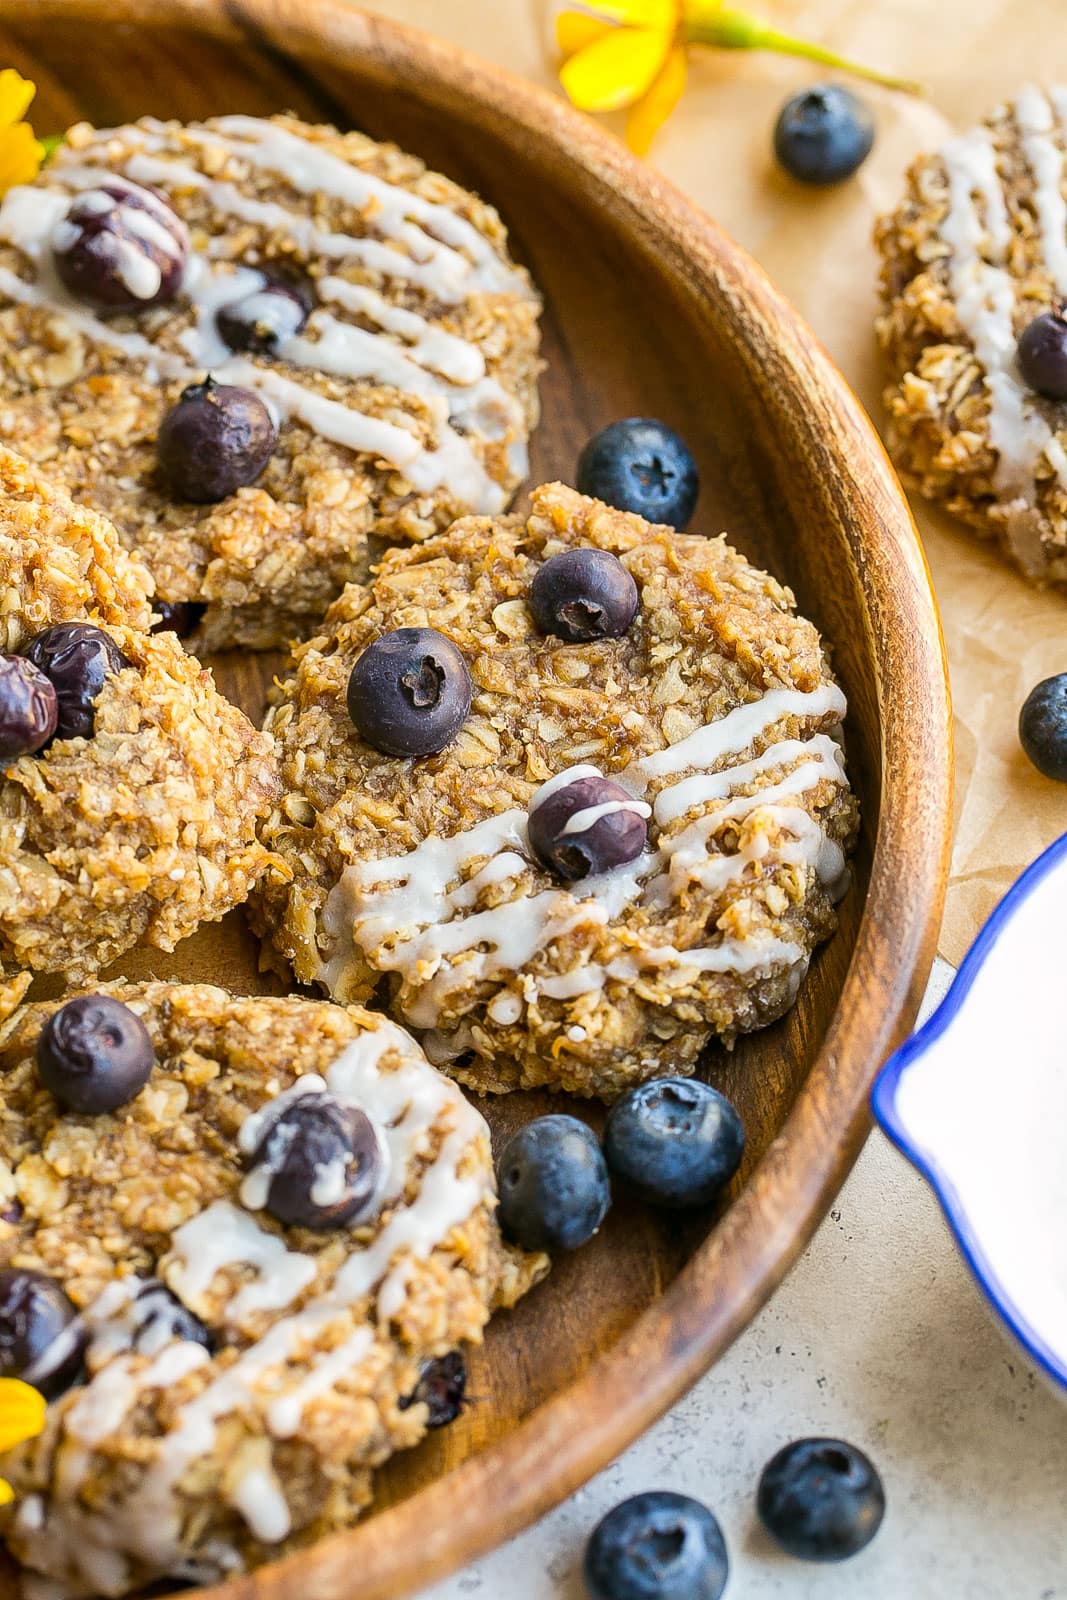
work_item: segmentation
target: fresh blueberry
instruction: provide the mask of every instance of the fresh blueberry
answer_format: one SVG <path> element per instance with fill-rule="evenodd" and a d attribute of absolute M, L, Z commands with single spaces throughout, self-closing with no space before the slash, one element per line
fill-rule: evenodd
<path fill-rule="evenodd" d="M 353 666 L 347 688 L 347 707 L 356 730 L 375 749 L 397 757 L 422 757 L 441 751 L 456 737 L 470 712 L 472 681 L 462 654 L 452 641 L 429 627 L 397 629 L 382 635 L 364 650 Z"/>
<path fill-rule="evenodd" d="M 528 592 L 528 604 L 536 625 L 542 634 L 558 636 L 571 643 L 622 637 L 633 622 L 639 603 L 638 590 L 632 577 L 615 555 L 597 548 L 581 547 L 560 552 L 548 559 L 535 575 Z"/>
<path fill-rule="evenodd" d="M 467 1376 L 465 1360 L 460 1350 L 423 1363 L 414 1391 L 398 1400 L 399 1409 L 405 1410 L 416 1404 L 425 1404 L 428 1411 L 426 1427 L 436 1429 L 450 1424 L 461 1414 L 465 1404 Z"/>
<path fill-rule="evenodd" d="M 528 818 L 528 839 L 533 852 L 547 869 L 570 882 L 602 873 L 637 859 L 647 844 L 648 805 L 637 800 L 621 786 L 595 773 L 558 786 L 558 780 L 551 780 L 532 798 Z"/>
<path fill-rule="evenodd" d="M 41 749 L 55 733 L 58 716 L 58 706 L 55 688 L 47 676 L 25 657 L 2 655 L 0 659 L 0 759 L 9 761 Z"/>
<path fill-rule="evenodd" d="M 604 1153 L 611 1174 L 626 1181 L 651 1203 L 676 1209 L 708 1204 L 733 1177 L 741 1161 L 745 1140 L 743 1125 L 733 1105 L 712 1087 L 694 1079 L 663 1079 L 646 1082 L 629 1091 L 612 1106 L 605 1126 Z"/>
<path fill-rule="evenodd" d="M 786 172 L 797 181 L 816 186 L 828 186 L 841 182 L 854 174 L 869 155 L 874 143 L 874 122 L 869 108 L 847 88 L 822 84 L 788 99 L 779 116 L 774 131 L 774 153 Z"/>
<path fill-rule="evenodd" d="M 52 233 L 52 250 L 58 277 L 73 296 L 101 310 L 131 312 L 172 301 L 180 288 L 188 252 L 188 236 L 183 223 L 161 195 L 124 180 L 106 183 L 78 194 Z"/>
<path fill-rule="evenodd" d="M 96 1115 L 116 1110 L 134 1098 L 147 1083 L 156 1060 L 152 1044 L 143 1022 L 133 1011 L 113 997 L 95 994 L 75 998 L 51 1013 L 36 1041 L 36 1058 L 39 1080 L 65 1109 L 85 1115 Z"/>
<path fill-rule="evenodd" d="M 758 1514 L 768 1531 L 787 1552 L 803 1560 L 831 1562 L 844 1560 L 858 1553 L 875 1537 L 885 1512 L 885 1497 L 880 1477 L 870 1460 L 856 1447 L 834 1438 L 807 1438 L 789 1444 L 773 1457 L 761 1476 L 757 1499 Z"/>
<path fill-rule="evenodd" d="M 596 1233 L 610 1208 L 610 1181 L 598 1140 L 587 1126 L 573 1117 L 558 1114 L 541 1117 L 527 1124 L 507 1143 L 498 1163 L 499 1221 L 506 1236 L 527 1250 L 568 1251 L 577 1249 Z"/>
<path fill-rule="evenodd" d="M 1018 728 L 1020 741 L 1027 756 L 1044 776 L 1067 783 L 1067 673 L 1062 673 L 1039 682 L 1028 696 L 1021 709 Z"/>
<path fill-rule="evenodd" d="M 56 1280 L 34 1270 L 9 1268 L 0 1271 L 0 1376 L 28 1380 L 49 1399 L 67 1389 L 80 1370 L 85 1337 L 74 1326 L 77 1310 Z"/>
<path fill-rule="evenodd" d="M 270 355 L 281 343 L 300 332 L 306 324 L 309 314 L 308 297 L 292 284 L 277 279 L 268 283 L 242 298 L 224 305 L 216 312 L 216 322 L 220 336 L 232 351 Z"/>
<path fill-rule="evenodd" d="M 726 1587 L 729 1570 L 727 1550 L 718 1521 L 706 1506 L 687 1496 L 666 1490 L 642 1493 L 620 1503 L 599 1522 L 587 1545 L 584 1563 L 585 1585 L 591 1600 L 719 1600 Z"/>
<path fill-rule="evenodd" d="M 157 1354 L 169 1343 L 176 1340 L 197 1343 L 211 1350 L 213 1341 L 206 1327 L 163 1283 L 156 1280 L 148 1280 L 140 1290 L 130 1309 L 130 1319 L 134 1327 L 133 1347 L 139 1353 L 151 1356 Z"/>
<path fill-rule="evenodd" d="M 196 602 L 170 602 L 157 598 L 153 599 L 153 608 L 159 619 L 153 623 L 150 631 L 154 634 L 171 631 L 180 639 L 188 637 L 197 627 L 205 612 L 206 605 Z"/>
<path fill-rule="evenodd" d="M 109 677 L 133 665 L 106 632 L 90 624 L 71 622 L 52 625 L 36 635 L 25 648 L 24 655 L 51 683 L 55 691 L 57 704 L 56 736 L 61 739 L 92 736 L 95 724 L 95 702 Z"/>
<path fill-rule="evenodd" d="M 629 418 L 614 422 L 588 442 L 579 458 L 576 480 L 579 491 L 623 511 L 636 513 L 653 523 L 684 529 L 692 517 L 699 490 L 699 474 L 694 458 L 682 438 L 663 422 L 648 418 Z"/>
<path fill-rule="evenodd" d="M 384 1157 L 375 1127 L 363 1111 L 341 1102 L 326 1093 L 308 1092 L 291 1101 L 270 1123 L 251 1155 L 252 1170 L 241 1191 L 242 1202 L 254 1209 L 263 1206 L 281 1223 L 319 1230 L 341 1227 L 368 1217 L 380 1192 Z"/>
<path fill-rule="evenodd" d="M 1060 401 L 1067 400 L 1067 306 L 1062 305 L 1032 320 L 1022 333 L 1017 345 L 1017 363 L 1023 379 L 1030 388 L 1047 398 Z"/>
<path fill-rule="evenodd" d="M 216 503 L 256 481 L 268 463 L 278 439 L 273 417 L 260 397 L 248 389 L 216 383 L 211 377 L 187 387 L 163 418 L 158 431 L 157 456 L 162 474 L 174 498 L 195 503 Z"/>

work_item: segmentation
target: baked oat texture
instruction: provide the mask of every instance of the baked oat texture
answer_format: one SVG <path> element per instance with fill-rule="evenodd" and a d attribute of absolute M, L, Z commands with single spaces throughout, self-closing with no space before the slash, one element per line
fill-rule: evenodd
<path fill-rule="evenodd" d="M 117 1113 L 89 1118 L 61 1114 L 36 1077 L 33 1043 L 52 1005 L 25 1008 L 0 1039 L 0 1195 L 8 1221 L 0 1222 L 0 1264 L 40 1270 L 58 1279 L 82 1312 L 90 1334 L 89 1377 L 50 1404 L 44 1435 L 4 1458 L 3 1473 L 16 1487 L 20 1507 L 6 1515 L 5 1537 L 18 1560 L 59 1580 L 66 1592 L 117 1595 L 164 1573 L 209 1581 L 347 1526 L 370 1501 L 372 1468 L 424 1436 L 428 1416 L 424 1403 L 407 1404 L 424 1362 L 480 1338 L 492 1308 L 512 1305 L 547 1269 L 544 1257 L 522 1255 L 503 1244 L 493 1218 L 495 1196 L 488 1128 L 455 1088 L 432 1069 L 410 1037 L 371 1012 L 294 998 L 235 998 L 212 986 L 105 986 L 143 1017 L 159 1062 L 145 1090 Z M 237 1196 L 245 1169 L 236 1139 L 243 1120 L 310 1072 L 325 1076 L 350 1046 L 358 1059 L 358 1103 L 381 1127 L 395 1158 L 380 1216 L 359 1227 L 314 1231 L 281 1227 L 265 1212 L 244 1211 Z M 212 1334 L 212 1355 L 181 1341 L 142 1355 L 121 1334 L 130 1298 L 114 1286 L 164 1280 Z M 294 1295 L 269 1293 L 277 1260 L 248 1265 L 239 1252 L 175 1234 L 210 1208 L 214 1241 L 229 1227 L 219 1208 L 237 1211 L 262 1243 L 297 1253 L 311 1275 Z M 366 1261 L 365 1291 L 352 1300 L 339 1289 L 339 1271 Z M 203 1273 L 203 1251 L 226 1263 Z"/>
<path fill-rule="evenodd" d="M 419 540 L 469 511 L 501 509 L 526 473 L 526 439 L 537 419 L 539 301 L 526 273 L 509 262 L 505 229 L 493 208 L 392 145 L 278 116 L 274 119 L 226 118 L 187 127 L 152 120 L 104 133 L 79 124 L 31 189 L 11 190 L 0 213 L 0 436 L 41 465 L 79 500 L 106 513 L 151 568 L 161 599 L 206 603 L 197 647 L 275 647 L 311 630 L 346 580 L 366 573 L 368 535 Z M 193 267 L 176 302 L 101 322 L 64 295 L 51 269 L 51 229 L 63 214 L 66 196 L 91 182 L 119 173 L 162 191 L 190 229 Z M 278 447 L 258 482 L 211 506 L 174 503 L 156 474 L 155 439 L 162 413 L 208 368 L 222 381 L 268 387 L 265 397 L 282 417 Z M 214 331 L 213 309 L 252 268 L 308 282 L 319 304 L 303 334 L 276 355 L 231 356 Z M 335 437 L 360 416 L 397 439 L 425 446 L 419 488 L 383 448 L 353 449 Z M 308 423 L 277 382 L 296 384 L 319 414 Z M 420 227 L 410 207 L 439 206 Z M 440 470 L 426 473 L 426 451 L 439 450 Z M 321 401 L 334 404 L 324 424 Z"/>
<path fill-rule="evenodd" d="M 0 1015 L 11 1011 L 36 972 L 62 972 L 70 982 L 84 981 L 141 940 L 167 951 L 204 921 L 216 920 L 245 899 L 271 858 L 255 837 L 256 822 L 278 798 L 278 774 L 271 742 L 217 692 L 211 674 L 183 650 L 173 633 L 143 633 L 151 618 L 148 574 L 123 551 L 109 522 L 44 484 L 16 456 L 0 449 L 0 588 L 5 652 L 18 652 L 42 627 L 70 620 L 87 620 L 107 630 L 134 666 L 108 679 L 96 702 L 94 737 L 53 741 L 44 751 L 14 761 L 0 773 Z"/>
<path fill-rule="evenodd" d="M 893 380 L 886 392 L 888 440 L 896 463 L 912 484 L 989 539 L 1032 581 L 1067 583 L 1067 406 L 1028 390 L 1016 368 L 1015 345 L 1026 325 L 1067 297 L 1067 90 L 1026 88 L 973 129 L 911 166 L 902 204 L 877 224 L 883 312 L 876 326 Z"/>
<path fill-rule="evenodd" d="M 844 711 L 815 628 L 794 614 L 792 595 L 725 543 L 651 526 L 557 484 L 535 489 L 530 518 L 468 519 L 418 548 L 389 553 L 370 587 L 351 585 L 329 611 L 321 634 L 300 647 L 267 722 L 279 745 L 284 794 L 261 833 L 291 868 L 291 879 L 266 881 L 251 908 L 254 920 L 304 983 L 319 984 L 344 1003 L 378 997 L 400 1021 L 422 1028 L 430 1055 L 480 1091 L 544 1084 L 611 1098 L 636 1080 L 691 1069 L 713 1032 L 728 1040 L 779 1015 L 794 998 L 812 948 L 835 927 L 832 890 L 856 830 L 856 811 L 831 733 Z M 637 783 L 635 761 L 675 747 L 660 763 L 696 773 L 708 794 L 651 831 L 660 867 L 645 866 L 642 892 L 609 873 L 594 890 L 569 892 L 523 852 L 525 810 L 540 784 L 579 763 Z M 357 737 L 345 707 L 346 680 L 360 651 L 385 629 L 425 624 L 444 632 L 463 650 L 475 688 L 471 716 L 453 745 L 436 757 L 410 762 L 379 755 Z M 636 622 L 622 639 L 574 645 L 536 635 L 524 596 L 540 562 L 560 549 L 586 544 L 617 553 L 635 579 L 642 599 Z M 723 748 L 709 760 L 686 761 L 681 743 L 747 705 L 755 723 L 732 741 L 715 729 Z M 461 833 L 516 809 L 508 871 L 493 845 L 463 850 Z M 640 786 L 654 804 L 670 784 L 653 773 Z M 508 905 L 466 932 L 461 919 Z M 701 837 L 688 869 L 683 860 L 695 828 Z M 726 778 L 705 775 L 756 761 Z"/>

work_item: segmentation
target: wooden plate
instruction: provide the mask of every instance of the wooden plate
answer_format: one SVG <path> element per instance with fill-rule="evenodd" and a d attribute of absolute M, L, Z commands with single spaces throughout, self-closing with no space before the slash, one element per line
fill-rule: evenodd
<path fill-rule="evenodd" d="M 865 815 L 862 841 L 838 936 L 817 958 L 795 1011 L 781 1024 L 707 1060 L 707 1073 L 741 1107 L 748 1133 L 746 1164 L 717 1215 L 661 1218 L 620 1201 L 599 1240 L 557 1267 L 549 1283 L 493 1328 L 471 1371 L 475 1403 L 462 1421 L 382 1470 L 378 1510 L 355 1530 L 211 1591 L 230 1600 L 398 1600 L 522 1528 L 606 1463 L 695 1381 L 753 1315 L 790 1266 L 850 1166 L 867 1129 L 867 1092 L 876 1068 L 910 1024 L 928 973 L 943 895 L 951 812 L 951 728 L 944 655 L 927 572 L 904 498 L 872 428 L 838 372 L 754 264 L 664 180 L 559 101 L 443 44 L 326 0 L 0 0 L 0 60 L 37 80 L 36 126 L 55 130 L 82 116 L 106 125 L 147 113 L 184 118 L 286 109 L 393 138 L 496 203 L 546 295 L 544 421 L 534 445 L 534 478 L 571 477 L 580 443 L 607 420 L 630 413 L 660 414 L 683 431 L 698 456 L 705 485 L 695 527 L 712 534 L 726 527 L 746 553 L 788 580 L 827 638 L 850 701 L 849 760 Z M 141 952 L 123 970 L 260 988 L 255 950 L 239 916 L 186 942 L 172 959 Z M 215 662 L 222 686 L 255 715 L 273 663 L 249 656 Z M 487 1107 L 496 1136 L 552 1102 L 531 1094 Z"/>

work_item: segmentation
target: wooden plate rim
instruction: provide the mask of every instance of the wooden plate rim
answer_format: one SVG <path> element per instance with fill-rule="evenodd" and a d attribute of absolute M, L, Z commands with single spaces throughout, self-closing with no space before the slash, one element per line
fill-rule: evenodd
<path fill-rule="evenodd" d="M 362 70 L 444 105 L 475 97 L 496 123 L 551 153 L 587 195 L 621 215 L 634 235 L 669 259 L 673 273 L 720 324 L 726 299 L 751 366 L 761 339 L 783 352 L 795 385 L 821 398 L 815 415 L 789 416 L 783 396 L 776 417 L 827 465 L 869 603 L 877 642 L 882 761 L 881 813 L 865 910 L 833 1021 L 793 1110 L 745 1188 L 668 1289 L 580 1379 L 541 1405 L 512 1433 L 404 1501 L 341 1534 L 203 1592 L 212 1600 L 326 1600 L 357 1593 L 360 1600 L 399 1600 L 489 1550 L 536 1519 L 606 1465 L 696 1381 L 763 1305 L 798 1256 L 854 1160 L 869 1127 L 868 1091 L 879 1064 L 910 1028 L 932 963 L 947 878 L 952 812 L 952 721 L 944 647 L 930 577 L 906 500 L 873 426 L 829 357 L 752 259 L 660 173 L 634 159 L 619 142 L 550 93 L 441 40 L 334 0 L 62 0 L 33 0 L 34 21 L 108 18 L 139 26 L 184 26 L 236 39 L 303 64 L 327 36 L 335 56 L 359 57 Z M 25 21 L 25 0 L 0 0 L 0 24 Z"/>

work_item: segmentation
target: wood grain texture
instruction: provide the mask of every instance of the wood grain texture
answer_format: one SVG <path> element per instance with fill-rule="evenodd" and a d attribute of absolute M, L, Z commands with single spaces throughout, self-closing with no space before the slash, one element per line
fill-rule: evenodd
<path fill-rule="evenodd" d="M 866 1094 L 877 1066 L 910 1025 L 929 970 L 943 895 L 951 813 L 951 723 L 943 650 L 929 580 L 906 503 L 872 428 L 840 376 L 753 263 L 665 181 L 559 101 L 446 46 L 331 0 L 0 0 L 0 61 L 33 76 L 41 87 L 34 118 L 44 132 L 82 116 L 106 125 L 144 113 L 183 117 L 288 109 L 393 138 L 496 203 L 546 295 L 544 422 L 534 444 L 534 478 L 569 477 L 587 434 L 620 414 L 660 414 L 685 433 L 699 460 L 705 485 L 694 528 L 710 534 L 727 527 L 742 550 L 786 579 L 826 636 L 851 703 L 848 756 L 865 815 L 862 841 L 839 935 L 818 957 L 792 1016 L 732 1052 L 709 1051 L 705 1073 L 741 1107 L 749 1138 L 744 1168 L 715 1214 L 664 1219 L 621 1200 L 594 1244 L 557 1266 L 548 1285 L 493 1327 L 472 1368 L 474 1403 L 463 1420 L 381 1472 L 379 1509 L 356 1529 L 210 1592 L 232 1600 L 398 1600 L 520 1529 L 600 1468 L 692 1384 L 759 1308 L 794 1260 L 848 1169 L 867 1129 Z M 171 958 L 141 951 L 122 970 L 224 982 L 243 992 L 267 988 L 239 913 L 185 943 Z M 246 656 L 214 662 L 222 686 L 255 714 L 274 662 Z M 496 1137 L 554 1102 L 543 1094 L 486 1106 Z"/>

